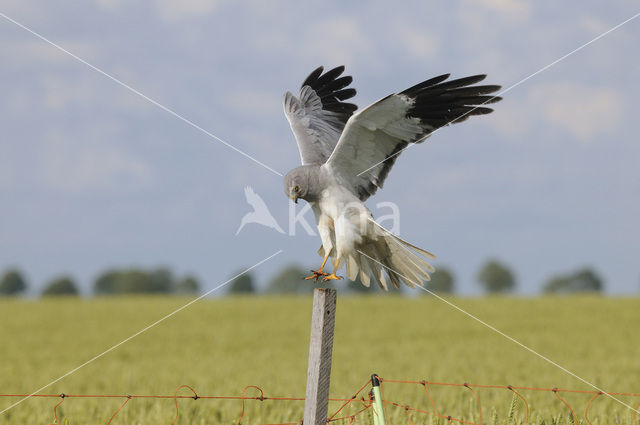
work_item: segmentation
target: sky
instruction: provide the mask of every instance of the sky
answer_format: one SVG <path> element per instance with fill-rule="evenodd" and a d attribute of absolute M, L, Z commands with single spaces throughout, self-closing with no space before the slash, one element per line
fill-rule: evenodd
<path fill-rule="evenodd" d="M 389 212 L 375 205 L 390 201 L 399 207 L 401 237 L 438 255 L 435 265 L 454 270 L 458 292 L 469 295 L 481 293 L 475 277 L 486 259 L 497 258 L 515 271 L 520 295 L 536 294 L 549 277 L 589 266 L 603 277 L 608 294 L 640 293 L 640 225 L 640 166 L 639 122 L 633 106 L 640 96 L 639 16 L 573 54 L 568 54 L 640 12 L 637 2 L 481 0 L 457 1 L 371 2 L 365 7 L 356 2 L 171 1 L 94 0 L 81 2 L 0 0 L 0 256 L 0 271 L 14 266 L 22 270 L 35 294 L 55 275 L 72 274 L 87 294 L 95 278 L 109 267 L 170 267 L 179 275 L 194 274 L 208 291 L 238 272 L 282 251 L 252 271 L 261 286 L 285 265 L 319 266 L 319 238 L 288 226 L 290 206 L 280 175 L 299 165 L 299 154 L 282 109 L 282 94 L 296 90 L 315 67 L 345 65 L 358 93 L 354 101 L 361 107 L 443 72 L 459 77 L 486 72 L 488 84 L 501 84 L 506 91 L 492 114 L 442 129 L 426 142 L 401 155 L 382 190 L 367 203 L 376 217 Z M 285 233 L 250 223 L 236 236 L 241 219 L 251 209 L 243 194 L 247 185 L 260 195 Z M 14 20 L 140 93 L 135 93 L 10 21 Z"/>

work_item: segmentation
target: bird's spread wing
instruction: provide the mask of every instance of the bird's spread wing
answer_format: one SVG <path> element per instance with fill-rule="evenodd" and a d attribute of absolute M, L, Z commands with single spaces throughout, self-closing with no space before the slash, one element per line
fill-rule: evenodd
<path fill-rule="evenodd" d="M 346 186 L 363 201 L 375 193 L 383 184 L 399 153 L 411 143 L 419 143 L 440 127 L 466 120 L 470 116 L 491 113 L 492 109 L 481 105 L 498 102 L 502 98 L 490 95 L 501 88 L 496 85 L 473 85 L 483 80 L 487 76 L 479 75 L 448 81 L 449 73 L 425 81 L 399 93 L 390 95 L 360 111 L 351 117 L 347 123 L 337 145 L 325 165 Z"/>
<path fill-rule="evenodd" d="M 284 110 L 297 142 L 303 165 L 310 164 L 322 164 L 328 159 L 337 143 L 346 123 L 356 109 L 356 105 L 343 101 L 356 95 L 355 89 L 346 87 L 353 81 L 351 76 L 340 76 L 344 71 L 344 65 L 323 73 L 324 68 L 321 66 L 312 72 L 303 83 L 300 90 L 300 99 L 288 92 L 284 95 Z"/>

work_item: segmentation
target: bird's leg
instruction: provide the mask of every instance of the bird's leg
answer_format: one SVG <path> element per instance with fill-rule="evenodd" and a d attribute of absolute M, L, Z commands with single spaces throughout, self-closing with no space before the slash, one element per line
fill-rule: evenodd
<path fill-rule="evenodd" d="M 309 280 L 313 279 L 316 283 L 318 280 L 321 276 L 325 277 L 329 274 L 322 271 L 330 255 L 326 255 L 320 267 L 317 271 L 313 270 L 310 271 L 314 274 L 310 276 L 305 277 L 305 280 Z"/>
<path fill-rule="evenodd" d="M 342 279 L 342 276 L 340 276 L 336 275 L 337 270 L 339 269 L 340 263 L 340 259 L 338 258 L 337 257 L 333 264 L 334 268 L 333 272 L 330 274 L 324 274 L 323 281 L 338 280 Z"/>

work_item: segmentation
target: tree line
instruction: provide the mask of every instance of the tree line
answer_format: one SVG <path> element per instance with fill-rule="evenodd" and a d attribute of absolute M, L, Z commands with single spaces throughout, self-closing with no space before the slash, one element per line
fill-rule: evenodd
<path fill-rule="evenodd" d="M 93 285 L 92 292 L 96 295 L 152 294 L 195 294 L 200 292 L 200 285 L 197 279 L 190 275 L 177 279 L 168 268 L 160 268 L 149 270 L 134 268 L 108 270 L 98 276 Z M 0 296 L 20 295 L 28 290 L 28 284 L 20 271 L 14 268 L 6 271 L 0 279 Z M 45 285 L 41 292 L 41 296 L 50 296 L 63 295 L 72 296 L 80 293 L 77 283 L 70 275 L 62 275 L 54 278 Z"/>
<path fill-rule="evenodd" d="M 542 286 L 542 293 L 553 294 L 587 292 L 601 292 L 605 289 L 603 281 L 593 269 L 585 268 L 564 274 L 552 277 Z M 517 281 L 514 273 L 507 265 L 495 259 L 489 259 L 479 270 L 476 277 L 477 282 L 486 294 L 511 293 L 517 288 Z M 300 285 L 300 277 L 310 273 L 298 266 L 292 265 L 284 269 L 271 279 L 266 288 L 265 292 L 270 294 L 287 293 L 306 293 L 312 291 L 313 285 Z M 445 266 L 439 266 L 431 276 L 431 280 L 424 286 L 431 292 L 442 294 L 454 294 L 456 290 L 456 278 L 451 269 Z M 252 276 L 248 273 L 240 276 L 232 282 L 229 291 L 231 293 L 254 293 L 258 291 L 253 282 Z M 374 283 L 371 288 L 364 287 L 359 279 L 354 282 L 347 280 L 345 289 L 351 292 L 363 293 L 381 291 Z"/>
<path fill-rule="evenodd" d="M 92 294 L 97 295 L 155 294 L 198 294 L 201 286 L 196 277 L 189 275 L 177 279 L 168 268 L 159 268 L 148 270 L 136 268 L 109 269 L 98 276 L 93 283 Z M 284 268 L 271 279 L 264 290 L 260 291 L 255 284 L 253 276 L 249 273 L 241 274 L 230 282 L 227 292 L 231 294 L 251 294 L 261 292 L 269 294 L 300 294 L 309 293 L 318 285 L 304 284 L 300 279 L 310 272 L 295 265 L 291 265 Z M 560 275 L 553 276 L 543 285 L 542 292 L 552 294 L 586 292 L 603 292 L 604 284 L 602 279 L 592 268 L 583 268 Z M 477 272 L 476 280 L 486 294 L 514 292 L 517 287 L 516 275 L 506 264 L 495 259 L 489 259 Z M 442 294 L 452 294 L 456 292 L 456 276 L 449 267 L 441 266 L 431 275 L 431 279 L 425 286 L 431 292 Z M 0 280 L 0 296 L 8 296 L 19 295 L 27 291 L 28 285 L 21 272 L 14 268 L 5 271 Z M 62 275 L 54 278 L 48 282 L 40 292 L 41 296 L 79 295 L 78 285 L 70 275 Z M 381 292 L 377 285 L 367 288 L 359 280 L 355 282 L 347 280 L 336 284 L 343 286 L 346 291 L 354 293 Z"/>

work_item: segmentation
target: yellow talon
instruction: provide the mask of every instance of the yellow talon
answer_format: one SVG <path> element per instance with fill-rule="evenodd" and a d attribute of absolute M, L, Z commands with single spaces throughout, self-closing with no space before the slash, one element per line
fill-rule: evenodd
<path fill-rule="evenodd" d="M 335 280 L 339 280 L 342 279 L 342 276 L 338 276 L 334 273 L 330 273 L 332 274 L 327 274 L 323 277 L 323 281 Z"/>
<path fill-rule="evenodd" d="M 305 277 L 305 280 L 311 280 L 313 279 L 316 283 L 321 276 L 325 277 L 330 275 L 329 274 L 322 271 L 324 267 L 329 256 L 327 254 L 324 259 L 320 267 L 317 271 L 311 270 L 313 274 L 310 276 Z"/>
<path fill-rule="evenodd" d="M 321 269 L 316 271 L 312 270 L 311 271 L 313 274 L 304 278 L 306 280 L 311 280 L 313 279 L 316 283 L 320 277 L 323 276 L 327 276 L 330 274 L 321 271 Z"/>

